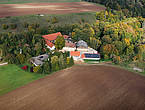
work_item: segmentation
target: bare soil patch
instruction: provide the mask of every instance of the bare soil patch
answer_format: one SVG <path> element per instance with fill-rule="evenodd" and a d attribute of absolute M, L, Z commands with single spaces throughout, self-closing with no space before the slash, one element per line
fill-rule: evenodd
<path fill-rule="evenodd" d="M 35 3 L 19 4 L 1 4 L 0 7 L 0 17 L 15 16 L 27 15 L 32 14 L 63 14 L 72 13 L 89 12 L 93 12 L 98 11 L 106 9 L 105 8 L 101 6 L 97 6 L 94 4 L 89 3 L 85 2 L 73 2 L 71 3 Z"/>
<path fill-rule="evenodd" d="M 63 70 L 39 80 L 35 81 L 32 83 L 17 89 L 11 92 L 0 97 L 0 110 L 144 110 L 145 108 L 145 78 L 137 74 L 118 68 L 108 66 L 94 65 L 88 65 L 84 66 L 75 66 L 71 68 Z"/>

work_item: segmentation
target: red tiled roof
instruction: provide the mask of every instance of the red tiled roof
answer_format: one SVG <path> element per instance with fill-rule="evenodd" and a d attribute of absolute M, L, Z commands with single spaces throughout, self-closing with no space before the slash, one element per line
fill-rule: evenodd
<path fill-rule="evenodd" d="M 56 40 L 56 39 L 58 36 L 62 36 L 63 35 L 59 32 L 57 33 L 56 33 L 45 35 L 42 36 L 43 38 L 49 40 L 49 41 Z"/>
<path fill-rule="evenodd" d="M 68 39 L 70 37 L 67 35 L 63 35 L 64 39 Z"/>
<path fill-rule="evenodd" d="M 83 54 L 82 53 L 81 58 L 85 58 L 85 55 Z"/>
<path fill-rule="evenodd" d="M 47 45 L 52 48 L 54 45 L 53 43 L 47 40 L 45 40 Z"/>
<path fill-rule="evenodd" d="M 80 52 L 78 51 L 70 51 L 70 55 L 73 56 L 80 56 Z"/>
<path fill-rule="evenodd" d="M 75 47 L 75 43 L 69 42 L 66 41 L 65 44 L 66 47 Z"/>

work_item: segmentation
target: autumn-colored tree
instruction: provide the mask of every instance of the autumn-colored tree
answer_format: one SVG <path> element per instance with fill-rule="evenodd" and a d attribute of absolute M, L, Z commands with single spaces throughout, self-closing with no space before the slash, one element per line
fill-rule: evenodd
<path fill-rule="evenodd" d="M 25 55 L 21 54 L 18 54 L 16 57 L 19 62 L 19 64 L 23 64 L 25 61 Z"/>
<path fill-rule="evenodd" d="M 55 42 L 55 46 L 57 50 L 58 50 L 62 49 L 65 45 L 65 42 L 64 37 L 60 36 L 58 36 Z"/>
<path fill-rule="evenodd" d="M 113 57 L 113 61 L 115 64 L 119 64 L 121 61 L 121 60 L 120 56 L 115 56 Z"/>
<path fill-rule="evenodd" d="M 53 24 L 58 23 L 58 20 L 55 16 L 54 18 L 53 16 L 52 21 Z"/>

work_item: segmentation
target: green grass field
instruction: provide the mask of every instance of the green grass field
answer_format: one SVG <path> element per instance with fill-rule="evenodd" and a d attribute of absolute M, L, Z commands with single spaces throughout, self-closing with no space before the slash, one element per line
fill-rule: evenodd
<path fill-rule="evenodd" d="M 40 78 L 44 77 L 45 75 L 35 73 L 31 73 L 23 71 L 23 70 L 15 65 L 7 65 L 3 66 L 0 66 L 0 95 L 2 95 L 19 87 L 29 83 Z"/>
<path fill-rule="evenodd" d="M 45 2 L 49 3 L 54 2 L 79 2 L 82 0 L 0 0 L 0 4 L 13 4 L 26 3 L 38 3 Z"/>
<path fill-rule="evenodd" d="M 73 13 L 69 14 L 57 15 L 46 15 L 42 17 L 41 17 L 37 15 L 33 15 L 19 16 L 7 18 L 0 18 L 0 32 L 16 31 L 23 31 L 24 29 L 23 25 L 25 21 L 26 22 L 31 24 L 34 23 L 39 23 L 40 25 L 40 27 L 47 27 L 47 26 L 52 24 L 51 21 L 54 18 L 52 17 L 56 17 L 58 19 L 58 23 L 53 24 L 53 25 L 57 25 L 64 26 L 68 24 L 70 24 L 81 23 L 79 22 L 83 19 L 86 22 L 90 24 L 94 24 L 96 22 L 95 13 L 93 12 L 88 12 L 84 13 Z M 6 30 L 2 29 L 2 24 L 6 24 L 8 25 L 12 23 L 16 23 L 18 26 L 16 30 L 11 30 L 10 28 Z M 50 22 L 47 21 L 49 20 Z"/>

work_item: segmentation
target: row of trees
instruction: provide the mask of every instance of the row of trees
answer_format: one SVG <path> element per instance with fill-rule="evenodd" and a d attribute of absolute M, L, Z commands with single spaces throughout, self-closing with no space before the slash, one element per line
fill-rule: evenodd
<path fill-rule="evenodd" d="M 64 53 L 64 54 L 59 52 L 55 52 L 57 53 L 51 54 L 50 53 L 49 60 L 45 61 L 43 65 L 41 66 L 39 66 L 33 67 L 33 72 L 40 73 L 50 74 L 50 73 L 63 69 L 71 66 L 75 64 L 74 63 L 72 56 L 70 59 L 67 54 L 68 53 Z"/>
<path fill-rule="evenodd" d="M 8 30 L 7 29 L 11 30 L 15 30 L 21 26 L 16 23 L 4 23 L 6 24 L 1 24 L 1 28 L 4 30 Z M 32 29 L 36 28 L 39 28 L 40 27 L 40 23 L 35 22 L 37 23 L 31 23 L 25 22 L 21 24 L 23 28 L 28 29 L 34 28 Z M 51 24 L 54 25 L 54 24 L 59 22 L 60 21 L 56 18 L 58 17 L 54 17 L 50 18 L 48 17 L 46 21 Z"/>

